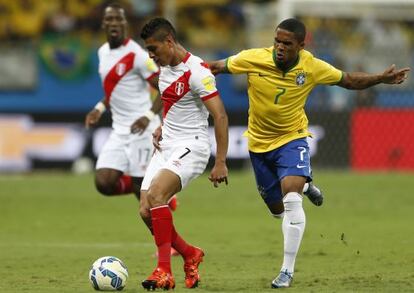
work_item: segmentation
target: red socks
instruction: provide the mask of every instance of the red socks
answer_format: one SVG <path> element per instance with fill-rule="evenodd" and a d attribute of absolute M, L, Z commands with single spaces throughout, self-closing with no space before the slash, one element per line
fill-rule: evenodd
<path fill-rule="evenodd" d="M 194 247 L 185 242 L 185 240 L 181 238 L 181 237 L 176 231 L 174 225 L 172 228 L 172 247 L 177 250 L 180 254 L 185 259 L 192 256 L 194 253 Z"/>
<path fill-rule="evenodd" d="M 132 178 L 131 176 L 123 175 L 122 175 L 119 180 L 115 189 L 114 194 L 125 194 L 132 193 L 133 191 Z"/>
<path fill-rule="evenodd" d="M 151 209 L 151 215 L 153 231 L 155 241 L 158 248 L 158 264 L 157 266 L 167 272 L 171 272 L 171 257 L 170 253 L 173 227 L 173 221 L 171 211 L 167 204 L 162 206 L 156 207 Z"/>

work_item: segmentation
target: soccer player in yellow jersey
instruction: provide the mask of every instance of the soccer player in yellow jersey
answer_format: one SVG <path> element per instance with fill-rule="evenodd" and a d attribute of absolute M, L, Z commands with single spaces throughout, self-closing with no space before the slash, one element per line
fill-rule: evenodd
<path fill-rule="evenodd" d="M 309 149 L 306 137 L 311 135 L 308 129 L 308 121 L 304 108 L 309 93 L 317 84 L 335 85 L 349 89 L 364 89 L 381 83 L 390 84 L 399 84 L 406 80 L 410 68 L 396 69 L 394 64 L 380 74 L 369 74 L 361 72 L 344 72 L 321 60 L 316 58 L 309 52 L 304 50 L 306 29 L 303 23 L 296 19 L 286 19 L 276 27 L 273 47 L 245 50 L 226 59 L 208 63 L 213 73 L 247 74 L 249 103 L 248 136 L 248 146 L 259 192 L 273 216 L 283 218 L 282 225 L 284 240 L 284 257 L 280 273 L 271 283 L 272 288 L 290 287 L 293 278 L 295 261 L 305 227 L 305 215 L 302 205 L 302 192 L 306 182 L 312 182 Z"/>

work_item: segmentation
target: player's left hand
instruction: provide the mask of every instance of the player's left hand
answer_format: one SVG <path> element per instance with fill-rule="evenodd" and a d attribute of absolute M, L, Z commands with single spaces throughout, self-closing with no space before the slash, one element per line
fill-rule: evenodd
<path fill-rule="evenodd" d="M 153 137 L 153 144 L 156 150 L 160 150 L 161 148 L 159 143 L 162 139 L 162 130 L 161 126 L 160 126 L 156 128 L 152 135 Z"/>
<path fill-rule="evenodd" d="M 397 69 L 395 64 L 393 64 L 387 69 L 383 72 L 382 77 L 382 82 L 386 84 L 400 84 L 405 81 L 408 77 L 408 72 L 411 70 L 408 67 L 400 69 Z"/>
<path fill-rule="evenodd" d="M 226 164 L 222 162 L 216 162 L 210 174 L 209 179 L 212 183 L 213 183 L 214 187 L 218 187 L 219 184 L 223 182 L 225 182 L 226 185 L 228 185 L 228 178 L 227 180 L 228 174 L 228 170 Z"/>
<path fill-rule="evenodd" d="M 149 120 L 147 117 L 143 116 L 136 120 L 131 126 L 131 133 L 136 134 L 142 135 L 145 130 L 147 127 L 150 121 Z"/>

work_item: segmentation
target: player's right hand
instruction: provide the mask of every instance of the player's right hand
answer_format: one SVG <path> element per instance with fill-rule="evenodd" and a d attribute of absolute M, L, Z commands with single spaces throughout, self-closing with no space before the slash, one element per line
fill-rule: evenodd
<path fill-rule="evenodd" d="M 161 126 L 160 126 L 156 128 L 152 135 L 153 137 L 153 143 L 154 147 L 158 150 L 160 150 L 160 145 L 159 143 L 162 139 L 162 130 Z"/>
<path fill-rule="evenodd" d="M 147 117 L 143 116 L 138 119 L 131 125 L 130 130 L 131 128 L 131 133 L 136 134 L 142 135 L 148 126 L 150 122 L 150 121 Z"/>
<path fill-rule="evenodd" d="M 102 113 L 96 109 L 92 109 L 86 116 L 85 121 L 85 128 L 88 129 L 92 126 L 95 126 L 99 121 L 101 117 Z"/>
<path fill-rule="evenodd" d="M 408 67 L 400 69 L 396 68 L 395 64 L 393 64 L 383 72 L 382 77 L 382 82 L 386 84 L 400 84 L 404 82 L 408 77 L 408 73 L 410 72 L 410 68 Z"/>
<path fill-rule="evenodd" d="M 227 167 L 225 163 L 216 161 L 214 166 L 211 171 L 210 176 L 207 178 L 213 183 L 214 187 L 216 187 L 217 188 L 219 184 L 223 182 L 227 185 L 228 185 L 228 171 Z"/>

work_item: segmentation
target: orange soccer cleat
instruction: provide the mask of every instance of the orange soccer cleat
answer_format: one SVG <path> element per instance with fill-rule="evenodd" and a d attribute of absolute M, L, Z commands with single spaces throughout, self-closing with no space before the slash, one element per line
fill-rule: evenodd
<path fill-rule="evenodd" d="M 186 259 L 184 264 L 185 280 L 185 284 L 187 288 L 195 288 L 198 286 L 200 279 L 198 268 L 200 264 L 203 260 L 204 252 L 199 248 L 195 247 L 195 251 L 194 255 L 189 258 Z"/>
<path fill-rule="evenodd" d="M 160 268 L 156 268 L 152 274 L 145 280 L 142 283 L 142 285 L 145 289 L 150 290 L 154 290 L 159 288 L 162 289 L 167 290 L 176 288 L 175 287 L 175 282 L 173 276 L 169 273 L 164 271 Z"/>

